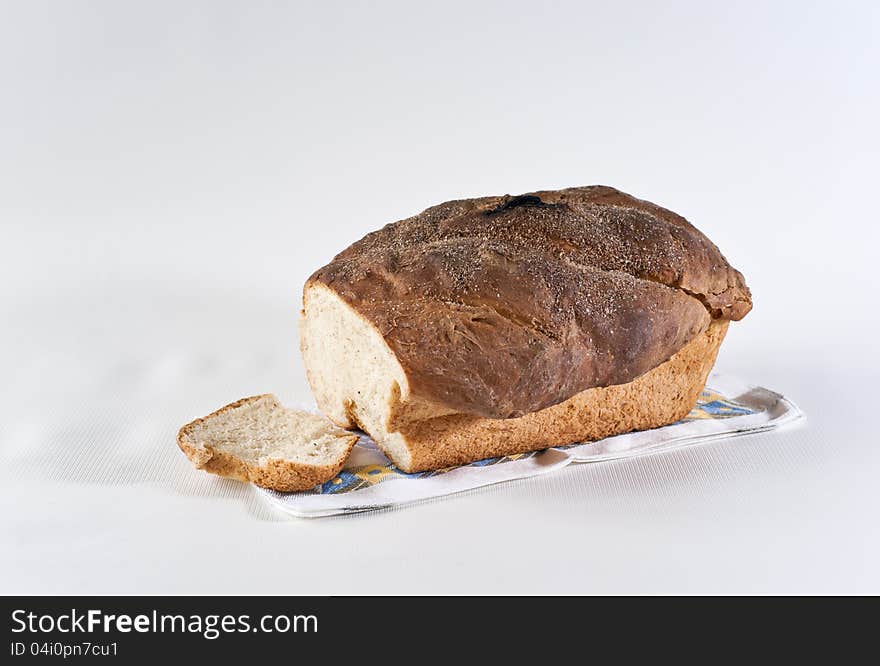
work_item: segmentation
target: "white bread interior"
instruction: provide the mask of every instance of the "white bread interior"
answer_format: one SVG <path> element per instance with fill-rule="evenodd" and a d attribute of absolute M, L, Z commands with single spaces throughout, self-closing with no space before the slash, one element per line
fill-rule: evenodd
<path fill-rule="evenodd" d="M 356 435 L 335 427 L 321 416 L 283 407 L 273 395 L 267 394 L 240 400 L 183 427 L 178 436 L 178 444 L 196 467 L 220 475 L 251 482 L 280 491 L 304 490 L 329 480 L 339 471 L 357 439 Z"/>
<path fill-rule="evenodd" d="M 304 295 L 304 309 L 300 324 L 300 341 L 307 377 L 319 409 L 333 422 L 343 428 L 363 428 L 397 465 L 404 469 L 409 466 L 409 449 L 398 433 L 389 432 L 393 405 L 409 399 L 409 388 L 404 371 L 379 332 L 331 290 L 319 284 L 309 286 Z"/>

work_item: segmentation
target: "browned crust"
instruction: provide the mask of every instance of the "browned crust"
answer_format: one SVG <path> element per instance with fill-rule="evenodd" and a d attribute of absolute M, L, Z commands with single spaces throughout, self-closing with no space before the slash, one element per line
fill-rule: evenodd
<path fill-rule="evenodd" d="M 403 367 L 412 397 L 464 414 L 493 419 L 513 418 L 545 409 L 590 388 L 626 384 L 661 364 L 708 328 L 710 320 L 738 320 L 751 309 L 751 297 L 741 274 L 730 266 L 712 242 L 678 214 L 608 187 L 596 186 L 449 202 L 430 208 L 414 217 L 391 224 L 353 244 L 310 278 L 305 289 L 318 282 L 330 288 L 378 330 Z"/>
<path fill-rule="evenodd" d="M 327 465 L 309 465 L 283 460 L 271 460 L 264 466 L 254 465 L 208 445 L 201 447 L 194 446 L 187 440 L 195 426 L 224 412 L 265 397 L 273 397 L 270 393 L 240 399 L 183 426 L 178 432 L 177 441 L 179 447 L 197 469 L 201 469 L 210 473 L 246 482 L 250 482 L 262 487 L 282 492 L 289 492 L 306 490 L 330 480 L 337 475 L 358 439 L 356 434 L 339 437 L 347 441 L 347 448 L 337 464 Z"/>
<path fill-rule="evenodd" d="M 591 441 L 617 434 L 663 426 L 684 418 L 694 406 L 704 386 L 728 327 L 728 320 L 715 320 L 706 331 L 698 336 L 666 362 L 629 383 L 586 390 L 555 406 L 514 419 L 491 420 L 465 415 L 444 416 L 408 425 L 401 431 L 412 457 L 409 466 L 395 460 L 406 472 L 431 470 L 467 463 L 486 458 L 513 454 L 583 441 Z"/>

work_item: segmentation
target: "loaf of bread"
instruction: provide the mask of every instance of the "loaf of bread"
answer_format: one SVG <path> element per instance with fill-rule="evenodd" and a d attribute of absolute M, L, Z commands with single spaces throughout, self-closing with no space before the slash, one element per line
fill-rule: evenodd
<path fill-rule="evenodd" d="M 716 246 L 682 216 L 609 187 L 594 186 L 447 202 L 366 235 L 312 275 L 304 289 L 300 339 L 307 375 L 319 408 L 340 428 L 363 428 L 402 471 L 413 472 L 665 425 L 680 419 L 694 406 L 731 320 L 741 319 L 751 308 L 751 296 L 741 274 L 730 266 Z"/>

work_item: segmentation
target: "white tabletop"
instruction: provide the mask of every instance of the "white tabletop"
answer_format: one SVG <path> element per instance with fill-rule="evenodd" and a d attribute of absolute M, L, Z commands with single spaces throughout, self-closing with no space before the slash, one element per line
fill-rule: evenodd
<path fill-rule="evenodd" d="M 549 18 L 535 6 L 514 12 L 487 5 L 414 11 L 404 7 L 238 10 L 213 2 L 187 16 L 161 3 L 109 4 L 94 13 L 59 2 L 46 14 L 23 2 L 0 27 L 0 63 L 5 93 L 0 110 L 0 406 L 0 593 L 437 593 L 880 592 L 880 450 L 873 423 L 878 382 L 876 177 L 878 88 L 868 84 L 879 63 L 875 8 L 839 5 L 793 13 L 781 7 L 739 10 L 647 3 L 638 11 L 575 3 Z M 269 509 L 251 487 L 195 471 L 174 444 L 178 426 L 239 397 L 272 390 L 290 405 L 309 405 L 295 331 L 301 285 L 310 272 L 363 233 L 444 199 L 600 182 L 610 184 L 681 212 L 711 237 L 746 276 L 755 296 L 755 311 L 731 328 L 717 368 L 791 396 L 809 416 L 801 427 L 629 460 L 570 467 L 548 475 L 377 514 L 313 520 L 294 520 Z"/>

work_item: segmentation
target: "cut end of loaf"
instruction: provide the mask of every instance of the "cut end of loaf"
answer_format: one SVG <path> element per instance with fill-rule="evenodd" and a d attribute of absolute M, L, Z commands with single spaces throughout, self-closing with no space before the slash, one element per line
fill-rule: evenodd
<path fill-rule="evenodd" d="M 399 467 L 409 467 L 410 455 L 404 441 L 390 431 L 394 409 L 409 396 L 409 386 L 404 371 L 378 331 L 356 312 L 333 291 L 320 284 L 309 284 L 305 289 L 303 315 L 300 325 L 301 347 L 308 380 L 320 410 L 337 425 L 344 428 L 361 428 L 370 433 L 374 440 Z"/>
<path fill-rule="evenodd" d="M 178 434 L 178 444 L 196 468 L 227 477 L 254 483 L 261 486 L 285 492 L 304 490 L 329 480 L 340 470 L 357 439 L 356 435 L 337 428 L 320 416 L 283 407 L 274 395 L 267 394 L 240 400 L 184 426 Z"/>

